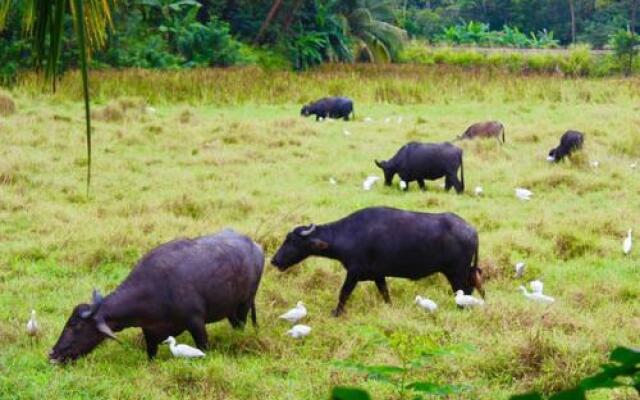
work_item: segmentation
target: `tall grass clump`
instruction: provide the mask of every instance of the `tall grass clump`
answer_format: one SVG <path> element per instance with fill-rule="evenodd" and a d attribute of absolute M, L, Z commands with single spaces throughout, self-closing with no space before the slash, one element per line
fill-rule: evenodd
<path fill-rule="evenodd" d="M 5 92 L 0 90 L 0 116 L 8 116 L 16 112 L 16 104 L 12 98 L 9 94 Z"/>

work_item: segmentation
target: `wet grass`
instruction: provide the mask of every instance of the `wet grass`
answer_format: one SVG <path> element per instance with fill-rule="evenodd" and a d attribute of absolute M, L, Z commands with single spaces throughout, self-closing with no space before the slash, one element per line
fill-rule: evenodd
<path fill-rule="evenodd" d="M 638 251 L 625 258 L 620 245 L 628 227 L 640 232 L 640 169 L 629 168 L 640 156 L 637 81 L 581 80 L 535 77 L 508 80 L 505 76 L 480 76 L 459 71 L 440 78 L 411 66 L 401 69 L 317 71 L 307 75 L 276 74 L 273 82 L 251 81 L 246 71 L 175 73 L 190 80 L 175 87 L 163 80 L 130 82 L 126 72 L 97 76 L 93 198 L 84 198 L 84 155 L 81 108 L 71 85 L 52 98 L 37 95 L 26 85 L 10 93 L 18 111 L 0 120 L 0 347 L 0 398 L 114 398 L 324 399 L 334 384 L 366 387 L 378 399 L 395 398 L 391 387 L 335 365 L 334 360 L 350 360 L 365 364 L 397 364 L 415 349 L 396 337 L 411 337 L 423 347 L 456 349 L 419 372 L 424 379 L 469 387 L 458 399 L 504 399 L 513 393 L 534 389 L 548 392 L 564 388 L 596 369 L 615 345 L 640 346 L 640 295 Z M 344 274 L 337 262 L 313 258 L 283 274 L 267 267 L 257 301 L 260 329 L 234 333 L 226 322 L 208 325 L 212 348 L 204 361 L 172 360 L 167 348 L 161 348 L 157 361 L 147 362 L 140 331 L 132 329 L 119 333 L 125 345 L 107 342 L 86 358 L 64 368 L 50 366 L 45 358 L 74 304 L 88 300 L 93 286 L 109 293 L 126 276 L 137 259 L 154 246 L 177 237 L 202 235 L 230 226 L 257 239 L 271 256 L 291 226 L 332 221 L 362 207 L 384 205 L 431 212 L 454 211 L 479 229 L 481 262 L 486 272 L 488 303 L 484 310 L 457 311 L 444 277 L 436 276 L 416 282 L 390 280 L 393 305 L 384 305 L 373 284 L 359 284 L 342 319 L 330 318 Z M 495 118 L 505 123 L 507 144 L 500 147 L 495 140 L 464 142 L 466 194 L 445 193 L 438 182 L 430 182 L 426 193 L 376 186 L 368 193 L 360 186 L 366 176 L 379 173 L 372 159 L 388 158 L 407 140 L 438 141 L 452 139 L 472 122 Z M 315 122 L 298 117 L 300 102 L 324 92 L 354 93 L 358 121 Z M 565 129 L 584 130 L 587 142 L 581 156 L 560 165 L 548 165 L 544 157 Z M 313 332 L 304 342 L 293 342 L 283 334 L 288 327 L 275 319 L 299 299 L 308 305 Z M 558 303 L 548 308 L 526 302 L 515 288 L 537 277 Z M 227 73 L 227 92 L 235 95 L 212 106 L 213 80 L 204 80 L 199 90 L 185 88 L 204 76 Z M 37 310 L 44 332 L 33 347 L 23 332 L 31 307 Z M 423 314 L 412 302 L 418 292 L 441 305 L 435 317 Z M 631 392 L 597 392 L 593 399 L 632 399 Z M 514 198 L 514 187 L 529 187 L 535 194 L 529 203 Z M 513 279 L 513 265 L 520 260 L 528 263 L 524 280 Z M 282 92 L 265 95 L 267 85 L 284 87 Z M 482 198 L 471 194 L 477 185 L 485 188 Z M 246 79 L 243 87 L 232 86 L 237 79 Z M 188 334 L 178 340 L 193 343 Z"/>

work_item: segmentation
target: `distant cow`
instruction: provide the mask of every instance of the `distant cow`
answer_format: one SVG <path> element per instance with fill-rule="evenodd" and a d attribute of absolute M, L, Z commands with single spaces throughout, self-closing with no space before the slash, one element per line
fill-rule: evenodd
<path fill-rule="evenodd" d="M 301 115 L 305 116 L 314 115 L 316 116 L 316 121 L 322 118 L 329 118 L 349 120 L 349 116 L 353 113 L 354 118 L 355 116 L 353 101 L 346 97 L 325 97 L 315 102 L 305 105 L 301 110 Z"/>
<path fill-rule="evenodd" d="M 340 220 L 323 225 L 298 226 L 291 231 L 271 261 L 279 269 L 283 271 L 310 256 L 316 256 L 339 260 L 346 270 L 346 277 L 340 293 L 337 306 L 333 312 L 334 317 L 341 314 L 350 295 L 359 281 L 374 281 L 385 302 L 391 303 L 385 277 L 396 277 L 417 280 L 441 271 L 446 276 L 454 293 L 459 290 L 470 295 L 475 287 L 484 296 L 482 285 L 482 272 L 478 265 L 479 241 L 477 231 L 460 217 L 451 213 L 434 214 L 408 211 L 384 207 L 362 209 Z"/>
<path fill-rule="evenodd" d="M 551 149 L 548 155 L 547 160 L 551 162 L 558 162 L 566 156 L 570 156 L 573 152 L 582 148 L 584 141 L 584 135 L 580 132 L 572 130 L 569 130 L 562 135 L 559 146 L 555 148 Z"/>
<path fill-rule="evenodd" d="M 433 144 L 427 143 L 410 142 L 399 149 L 393 157 L 386 161 L 375 160 L 375 164 L 384 171 L 386 185 L 391 185 L 396 172 L 406 184 L 403 190 L 408 190 L 409 183 L 416 180 L 421 190 L 426 190 L 425 180 L 434 180 L 445 176 L 445 188 L 448 192 L 453 186 L 457 193 L 462 193 L 464 189 L 463 151 L 450 143 Z M 458 181 L 457 172 L 459 168 L 461 179 Z"/>
<path fill-rule="evenodd" d="M 76 359 L 89 353 L 106 338 L 116 339 L 114 333 L 129 327 L 141 327 L 143 333 L 149 358 L 156 356 L 158 344 L 169 336 L 177 336 L 187 329 L 201 350 L 207 349 L 208 341 L 205 324 L 227 318 L 234 328 L 240 328 L 244 325 L 250 310 L 252 321 L 256 324 L 255 298 L 263 270 L 264 256 L 261 248 L 249 238 L 227 229 L 217 234 L 191 239 L 181 239 L 172 241 L 155 248 L 144 256 L 121 284 L 110 294 L 104 298 L 94 290 L 92 304 L 81 304 L 75 307 L 49 357 L 54 364 Z"/>
<path fill-rule="evenodd" d="M 502 136 L 502 143 L 505 143 L 505 131 L 504 127 L 502 123 L 498 121 L 489 121 L 487 122 L 482 122 L 471 125 L 463 134 L 458 136 L 457 140 L 467 139 L 482 138 L 488 138 L 495 137 L 500 143 L 500 136 Z"/>

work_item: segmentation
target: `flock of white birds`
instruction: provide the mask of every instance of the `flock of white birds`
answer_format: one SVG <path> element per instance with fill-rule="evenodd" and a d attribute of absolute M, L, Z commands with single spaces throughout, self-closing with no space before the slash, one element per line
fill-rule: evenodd
<path fill-rule="evenodd" d="M 298 301 L 295 307 L 278 317 L 292 324 L 291 328 L 285 334 L 295 339 L 302 339 L 311 333 L 312 328 L 307 325 L 296 323 L 307 316 L 308 312 L 302 301 Z M 544 284 L 539 279 L 529 282 L 530 293 L 524 285 L 517 287 L 526 299 L 543 304 L 553 304 L 556 299 L 543 293 Z M 163 343 L 168 344 L 172 355 L 179 358 L 199 358 L 204 357 L 205 353 L 198 349 L 184 344 L 177 344 L 175 338 L 170 336 Z M 484 300 L 465 294 L 461 289 L 455 293 L 455 304 L 461 308 L 472 308 L 484 305 Z M 30 317 L 26 325 L 26 332 L 31 341 L 38 338 L 40 329 L 36 316 L 36 311 L 32 309 Z M 415 304 L 422 309 L 430 313 L 435 313 L 439 306 L 432 300 L 418 295 L 415 298 Z M 530 200 L 534 193 L 528 189 L 519 187 L 514 189 L 516 197 L 524 201 Z M 628 229 L 627 234 L 623 242 L 623 253 L 628 256 L 632 249 L 632 229 Z M 362 184 L 364 190 L 369 191 L 381 177 L 372 175 L 367 177 Z M 524 262 L 517 262 L 515 266 L 515 278 L 522 278 L 524 274 L 526 265 Z M 482 186 L 476 186 L 473 193 L 477 196 L 481 196 L 484 192 Z M 407 186 L 406 181 L 400 180 L 399 187 L 404 190 Z M 338 185 L 337 180 L 333 177 L 329 177 L 329 184 Z M 600 162 L 594 160 L 591 164 L 593 168 L 598 168 Z M 345 129 L 343 134 L 350 137 L 351 132 Z M 634 162 L 630 167 L 635 170 L 638 162 Z M 373 122 L 372 118 L 366 117 L 364 122 Z M 402 117 L 397 117 L 396 123 L 402 123 Z M 391 118 L 385 118 L 385 123 L 391 122 Z"/>

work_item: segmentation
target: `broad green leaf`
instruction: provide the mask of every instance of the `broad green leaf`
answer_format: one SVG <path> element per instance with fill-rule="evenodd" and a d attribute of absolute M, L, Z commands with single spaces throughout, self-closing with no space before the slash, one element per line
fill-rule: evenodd
<path fill-rule="evenodd" d="M 364 390 L 356 388 L 342 387 L 334 387 L 331 396 L 331 400 L 371 400 L 370 395 Z"/>
<path fill-rule="evenodd" d="M 624 365 L 629 365 L 634 366 L 640 363 L 640 351 L 624 347 L 616 347 L 612 352 L 610 356 L 610 360 L 618 362 Z"/>

